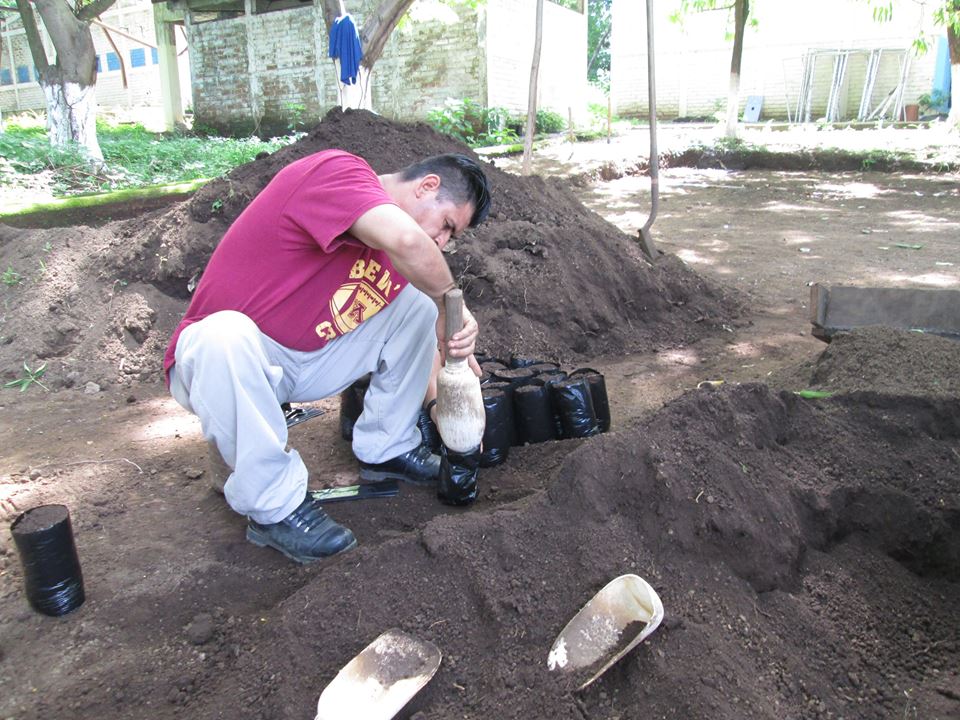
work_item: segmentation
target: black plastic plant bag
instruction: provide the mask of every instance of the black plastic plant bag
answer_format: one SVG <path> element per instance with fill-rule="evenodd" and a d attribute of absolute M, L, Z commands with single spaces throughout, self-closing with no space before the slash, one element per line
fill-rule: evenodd
<path fill-rule="evenodd" d="M 449 505 L 460 506 L 471 504 L 478 498 L 478 485 L 477 478 L 480 465 L 480 448 L 464 453 L 458 453 L 450 450 L 444 446 L 441 452 L 441 461 L 438 491 L 438 498 L 444 503 Z"/>
<path fill-rule="evenodd" d="M 509 382 L 513 388 L 528 384 L 533 380 L 534 373 L 527 368 L 513 368 L 515 369 L 496 370 L 491 373 L 495 380 L 502 382 Z"/>
<path fill-rule="evenodd" d="M 611 426 L 611 416 L 608 396 L 603 375 L 597 371 L 590 368 L 582 368 L 572 372 L 569 377 L 582 377 L 587 380 L 599 427 L 601 432 L 608 432 Z"/>
<path fill-rule="evenodd" d="M 483 402 L 485 410 L 486 423 L 482 441 L 482 450 L 480 458 L 480 467 L 491 467 L 501 463 L 507 459 L 514 436 L 514 410 L 510 395 L 502 389 L 492 388 L 485 388 L 482 392 Z"/>
<path fill-rule="evenodd" d="M 537 364 L 539 361 L 535 359 L 512 355 L 509 361 L 509 367 L 515 369 L 528 367 Z"/>
<path fill-rule="evenodd" d="M 535 364 L 528 366 L 528 369 L 536 375 L 553 373 L 556 372 L 560 372 L 560 368 L 558 364 L 550 362 L 545 362 L 539 361 Z"/>
<path fill-rule="evenodd" d="M 514 415 L 517 435 L 516 444 L 521 445 L 527 443 L 538 443 L 557 439 L 557 428 L 549 390 L 545 385 L 530 384 L 516 389 L 514 393 Z"/>
<path fill-rule="evenodd" d="M 549 383 L 554 406 L 561 421 L 564 438 L 582 438 L 597 435 L 600 431 L 592 401 L 589 386 L 585 378 L 569 378 L 564 380 Z"/>
<path fill-rule="evenodd" d="M 85 595 L 82 574 L 73 535 L 72 526 L 68 509 L 62 505 L 42 505 L 23 512 L 10 527 L 22 563 L 25 588 L 29 603 L 37 611 L 50 616 L 60 616 L 70 612 L 84 603 Z"/>

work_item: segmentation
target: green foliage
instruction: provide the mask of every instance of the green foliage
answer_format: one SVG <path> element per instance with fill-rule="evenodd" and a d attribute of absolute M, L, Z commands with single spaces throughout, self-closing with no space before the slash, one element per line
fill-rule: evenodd
<path fill-rule="evenodd" d="M 23 279 L 22 275 L 12 268 L 12 266 L 9 266 L 0 276 L 0 281 L 9 287 L 13 287 L 20 284 Z"/>
<path fill-rule="evenodd" d="M 724 151 L 737 152 L 748 151 L 753 147 L 738 137 L 731 137 L 725 136 L 716 139 L 715 146 Z"/>
<path fill-rule="evenodd" d="M 918 98 L 918 103 L 921 113 L 928 113 L 932 111 L 940 111 L 948 106 L 950 101 L 950 96 L 939 90 L 935 90 L 930 93 L 923 93 Z"/>
<path fill-rule="evenodd" d="M 727 4 L 718 4 L 719 0 L 680 0 L 676 8 L 669 16 L 670 21 L 682 25 L 684 20 L 685 16 L 693 12 L 702 12 L 720 9 L 730 9 Z"/>
<path fill-rule="evenodd" d="M 932 15 L 935 25 L 944 28 L 951 27 L 955 33 L 960 34 L 960 0 L 938 0 L 938 5 L 933 11 Z M 866 0 L 867 5 L 872 8 L 872 14 L 874 21 L 881 23 L 888 22 L 893 19 L 894 4 L 893 0 Z M 919 55 L 925 54 L 929 49 L 931 40 L 921 28 L 912 44 L 915 52 Z"/>
<path fill-rule="evenodd" d="M 288 118 L 288 128 L 290 132 L 295 133 L 303 130 L 305 126 L 305 120 L 306 106 L 301 103 L 288 102 L 285 106 Z"/>
<path fill-rule="evenodd" d="M 536 115 L 536 132 L 550 134 L 563 131 L 566 127 L 566 121 L 560 114 L 549 110 L 542 109 L 538 109 Z"/>
<path fill-rule="evenodd" d="M 860 163 L 863 170 L 870 170 L 879 165 L 884 166 L 894 162 L 898 159 L 898 155 L 888 150 L 880 149 L 876 149 L 865 152 Z"/>
<path fill-rule="evenodd" d="M 728 11 L 728 20 L 731 27 L 735 18 L 735 0 L 680 0 L 678 7 L 669 17 L 670 21 L 682 26 L 687 14 L 713 11 Z M 754 17 L 748 17 L 746 25 L 754 29 L 758 28 L 758 20 Z M 733 34 L 728 27 L 726 34 L 726 40 L 733 40 Z"/>
<path fill-rule="evenodd" d="M 810 389 L 799 390 L 793 393 L 805 399 L 818 399 L 829 398 L 836 394 L 835 391 L 821 391 Z"/>
<path fill-rule="evenodd" d="M 588 80 L 609 91 L 610 55 L 610 36 L 612 28 L 612 0 L 588 0 Z"/>
<path fill-rule="evenodd" d="M 17 379 L 4 384 L 3 388 L 10 388 L 19 387 L 21 393 L 26 391 L 31 384 L 35 384 L 48 391 L 49 390 L 39 379 L 44 375 L 46 367 L 46 363 L 41 364 L 39 367 L 33 370 L 24 361 L 23 366 L 23 375 Z"/>
<path fill-rule="evenodd" d="M 18 123 L 19 117 L 10 121 L 0 136 L 0 155 L 5 161 L 0 170 L 6 170 L 8 175 L 34 175 L 50 171 L 54 174 L 53 192 L 62 196 L 188 181 L 222 175 L 238 165 L 251 161 L 261 152 L 273 152 L 296 139 L 296 135 L 264 141 L 257 138 L 233 139 L 218 137 L 199 137 L 194 134 L 178 133 L 166 134 L 150 132 L 139 124 L 111 125 L 98 120 L 98 137 L 107 169 L 99 172 L 93 171 L 79 147 L 69 147 L 65 149 L 51 147 L 44 128 L 40 125 Z"/>
<path fill-rule="evenodd" d="M 518 138 L 516 131 L 510 126 L 510 114 L 505 108 L 487 108 L 469 98 L 461 100 L 448 99 L 443 107 L 434 109 L 428 112 L 427 121 L 438 131 L 458 139 L 472 147 L 509 144 L 517 142 Z"/>

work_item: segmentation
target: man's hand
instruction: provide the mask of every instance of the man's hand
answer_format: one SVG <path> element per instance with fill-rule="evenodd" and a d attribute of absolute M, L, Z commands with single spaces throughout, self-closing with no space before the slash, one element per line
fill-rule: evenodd
<path fill-rule="evenodd" d="M 445 313 L 441 304 L 441 308 L 437 320 L 436 329 L 441 357 L 441 361 L 445 362 L 448 355 L 454 358 L 467 358 L 469 366 L 478 377 L 483 373 L 473 355 L 479 331 L 478 325 L 474 317 L 464 304 L 463 309 L 463 327 L 449 338 L 445 338 Z"/>

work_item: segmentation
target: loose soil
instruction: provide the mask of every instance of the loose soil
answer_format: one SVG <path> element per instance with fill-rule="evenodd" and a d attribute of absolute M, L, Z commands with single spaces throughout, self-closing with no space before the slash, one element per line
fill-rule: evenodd
<path fill-rule="evenodd" d="M 22 284 L 5 286 L 0 365 L 8 381 L 46 361 L 45 386 L 0 394 L 6 453 L 0 472 L 0 517 L 7 526 L 24 510 L 48 502 L 69 506 L 88 597 L 81 608 L 57 620 L 39 615 L 25 601 L 22 570 L 9 533 L 0 533 L 0 718 L 310 718 L 320 691 L 352 657 L 392 626 L 435 643 L 445 655 L 438 672 L 401 718 L 947 718 L 960 716 L 960 491 L 960 343 L 886 328 L 866 328 L 824 344 L 809 336 L 808 282 L 957 288 L 957 176 L 690 168 L 664 169 L 654 239 L 664 254 L 651 264 L 638 251 L 635 232 L 649 214 L 649 180 L 638 174 L 643 155 L 624 144 L 611 179 L 595 182 L 596 166 L 570 163 L 563 145 L 541 152 L 531 179 L 509 174 L 510 158 L 489 169 L 497 204 L 489 223 L 461 239 L 447 257 L 481 323 L 484 350 L 505 360 L 513 355 L 599 369 L 605 376 L 614 424 L 609 434 L 512 448 L 506 463 L 481 471 L 481 498 L 468 509 L 448 509 L 422 488 L 403 487 L 400 497 L 330 505 L 331 513 L 360 538 L 357 550 L 320 565 L 300 567 L 244 541 L 242 521 L 210 487 L 207 451 L 196 421 L 167 396 L 159 375 L 161 353 L 208 255 L 232 219 L 281 166 L 320 147 L 344 146 L 386 172 L 426 154 L 466 149 L 422 126 L 400 126 L 363 113 L 332 114 L 303 141 L 214 182 L 189 199 L 162 209 L 123 208 L 110 222 L 34 229 L 0 227 L 0 266 L 23 274 Z M 660 593 L 667 616 L 659 629 L 584 692 L 570 693 L 568 678 L 548 672 L 545 659 L 555 636 L 595 591 L 623 572 L 640 574 Z M 354 483 L 356 464 L 339 434 L 338 399 L 315 402 L 325 415 L 292 428 L 289 441 L 304 455 L 316 487 Z M 807 388 L 834 391 L 829 398 L 807 401 L 793 391 Z"/>

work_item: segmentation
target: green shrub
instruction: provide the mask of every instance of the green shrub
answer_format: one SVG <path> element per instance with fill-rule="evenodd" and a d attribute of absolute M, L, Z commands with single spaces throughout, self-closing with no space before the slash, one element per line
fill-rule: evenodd
<path fill-rule="evenodd" d="M 561 132 L 566 128 L 566 121 L 560 114 L 549 110 L 542 109 L 538 109 L 536 115 L 536 132 L 550 134 Z"/>
<path fill-rule="evenodd" d="M 429 124 L 440 132 L 458 139 L 472 147 L 509 144 L 517 141 L 517 133 L 509 126 L 510 114 L 505 108 L 487 108 L 472 99 L 467 98 L 462 100 L 448 99 L 443 106 L 429 111 L 427 117 Z"/>

